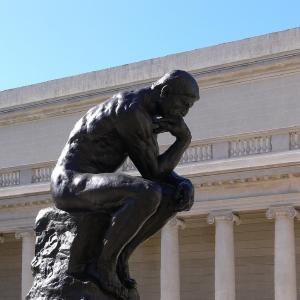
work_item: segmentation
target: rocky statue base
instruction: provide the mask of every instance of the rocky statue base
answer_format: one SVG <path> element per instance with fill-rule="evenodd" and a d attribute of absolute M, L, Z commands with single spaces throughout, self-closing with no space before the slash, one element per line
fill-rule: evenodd
<path fill-rule="evenodd" d="M 25 300 L 89 300 L 118 300 L 120 299 L 102 290 L 97 280 L 97 259 L 101 245 L 102 230 L 107 227 L 110 220 L 110 216 L 104 213 L 77 213 L 72 214 L 53 208 L 49 208 L 40 211 L 37 217 L 35 230 L 36 234 L 35 258 L 32 262 L 32 268 L 34 279 L 33 285 Z M 131 299 L 139 299 L 135 297 Z"/>

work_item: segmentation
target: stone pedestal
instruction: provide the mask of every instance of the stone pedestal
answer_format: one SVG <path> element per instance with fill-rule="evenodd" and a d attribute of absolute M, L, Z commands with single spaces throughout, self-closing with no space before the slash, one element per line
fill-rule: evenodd
<path fill-rule="evenodd" d="M 117 300 L 122 299 L 103 290 L 97 276 L 97 259 L 101 250 L 103 232 L 110 221 L 110 216 L 103 213 L 90 213 L 70 214 L 57 209 L 48 208 L 40 211 L 36 221 L 36 240 L 35 257 L 32 263 L 32 268 L 34 279 L 33 285 L 25 300 L 83 300 Z M 138 295 L 125 299 L 138 299 Z"/>

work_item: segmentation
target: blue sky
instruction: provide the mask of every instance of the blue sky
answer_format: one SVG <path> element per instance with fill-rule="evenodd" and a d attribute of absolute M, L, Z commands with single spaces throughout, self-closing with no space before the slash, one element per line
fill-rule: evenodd
<path fill-rule="evenodd" d="M 42 0 L 0 0 L 0 90 L 12 88 L 101 69 L 208 46 L 300 26 L 300 0 L 273 1 L 269 0 L 236 1 L 230 0 L 219 1 L 185 0 L 153 0 L 149 1 L 137 0 Z"/>

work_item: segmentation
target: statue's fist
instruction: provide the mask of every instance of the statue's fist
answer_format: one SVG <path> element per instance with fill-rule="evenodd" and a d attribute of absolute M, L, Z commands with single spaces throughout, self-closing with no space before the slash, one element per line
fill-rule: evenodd
<path fill-rule="evenodd" d="M 191 133 L 183 118 L 179 117 L 180 118 L 163 118 L 157 119 L 153 121 L 153 132 L 157 134 L 159 133 L 168 132 L 172 134 L 174 136 L 181 139 L 190 141 L 191 139 Z"/>
<path fill-rule="evenodd" d="M 179 212 L 180 211 L 186 211 L 190 210 L 194 202 L 194 189 L 192 183 L 188 180 L 187 179 L 183 181 L 178 185 L 175 197 L 176 200 L 175 211 Z"/>

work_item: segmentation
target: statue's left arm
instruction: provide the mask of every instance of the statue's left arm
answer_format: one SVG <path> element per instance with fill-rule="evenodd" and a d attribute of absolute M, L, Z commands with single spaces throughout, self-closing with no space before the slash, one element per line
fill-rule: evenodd
<path fill-rule="evenodd" d="M 171 185 L 176 189 L 175 202 L 176 200 L 176 211 L 189 210 L 194 200 L 194 192 L 192 183 L 189 180 L 178 175 L 173 171 L 180 160 L 183 153 L 190 143 L 191 137 L 190 131 L 182 118 L 174 119 L 160 119 L 159 124 L 160 128 L 171 133 L 176 139 L 174 143 L 163 153 L 158 155 L 155 143 L 155 133 L 153 133 L 153 126 L 152 121 L 145 117 L 142 111 L 127 111 L 122 117 L 118 130 L 126 145 L 129 156 L 143 177 L 150 180 Z"/>

